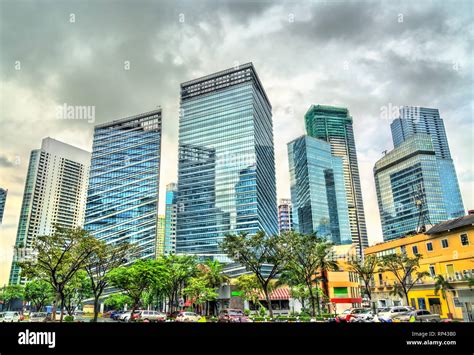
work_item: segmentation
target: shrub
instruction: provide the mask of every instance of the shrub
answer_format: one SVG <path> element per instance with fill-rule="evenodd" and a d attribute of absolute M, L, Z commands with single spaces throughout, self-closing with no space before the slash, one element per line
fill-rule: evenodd
<path fill-rule="evenodd" d="M 73 322 L 74 320 L 74 316 L 66 315 L 63 320 L 65 321 L 63 322 Z"/>
<path fill-rule="evenodd" d="M 244 311 L 244 315 L 247 316 L 249 316 L 251 311 L 249 310 L 251 309 L 245 309 Z"/>

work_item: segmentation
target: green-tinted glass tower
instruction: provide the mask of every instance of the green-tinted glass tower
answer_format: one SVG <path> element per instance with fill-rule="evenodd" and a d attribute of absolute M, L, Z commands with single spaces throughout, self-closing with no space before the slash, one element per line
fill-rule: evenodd
<path fill-rule="evenodd" d="M 344 182 L 348 207 L 349 219 L 352 241 L 357 247 L 361 254 L 362 249 L 368 246 L 368 242 L 359 173 L 353 129 L 353 120 L 347 108 L 318 105 L 312 105 L 305 115 L 305 123 L 307 134 L 312 137 L 327 141 L 331 146 L 331 152 L 333 156 L 337 156 L 342 158 L 344 177 Z"/>

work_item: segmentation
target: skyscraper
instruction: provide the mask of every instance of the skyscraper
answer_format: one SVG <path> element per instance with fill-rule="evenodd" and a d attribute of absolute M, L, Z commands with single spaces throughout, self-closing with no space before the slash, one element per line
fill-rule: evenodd
<path fill-rule="evenodd" d="M 435 149 L 429 135 L 418 133 L 411 136 L 375 163 L 374 172 L 377 196 L 382 225 L 383 236 L 385 241 L 402 237 L 410 233 L 414 233 L 421 224 L 435 224 L 448 219 L 448 213 L 443 199 L 442 180 L 439 170 Z"/>
<path fill-rule="evenodd" d="M 219 249 L 219 243 L 227 233 L 247 232 L 251 234 L 263 229 L 267 234 L 278 234 L 274 152 L 271 106 L 252 63 L 248 63 L 235 68 L 229 69 L 181 84 L 181 112 L 179 132 L 178 197 L 176 253 L 194 254 L 200 257 L 228 261 L 227 256 Z"/>
<path fill-rule="evenodd" d="M 8 190 L 6 189 L 0 188 L 0 224 L 2 224 L 2 223 L 4 212 L 6 201 Z"/>
<path fill-rule="evenodd" d="M 164 250 L 164 254 L 167 255 L 176 253 L 176 232 L 177 210 L 177 183 L 171 183 L 166 186 L 166 196 L 165 219 L 165 229 Z"/>
<path fill-rule="evenodd" d="M 156 251 L 156 257 L 160 256 L 164 254 L 165 231 L 165 215 L 158 215 L 157 220 L 157 230 Z"/>
<path fill-rule="evenodd" d="M 293 230 L 293 226 L 292 209 L 291 199 L 280 199 L 278 207 L 278 218 L 279 232 L 280 234 L 286 232 Z"/>
<path fill-rule="evenodd" d="M 422 133 L 430 135 L 436 155 L 440 173 L 443 194 L 443 198 L 449 218 L 456 218 L 464 215 L 464 209 L 458 181 L 453 161 L 451 155 L 443 120 L 440 116 L 438 109 L 407 106 L 400 108 L 400 117 L 394 120 L 391 125 L 392 136 L 394 147 L 398 147 L 409 138 L 418 133 Z"/>
<path fill-rule="evenodd" d="M 288 143 L 288 150 L 290 175 L 291 199 L 294 213 L 293 218 L 295 230 L 305 234 L 316 232 L 319 237 L 324 237 L 336 244 L 351 244 L 352 240 L 344 180 L 343 161 L 341 157 L 332 156 L 330 144 L 325 141 L 306 136 L 302 136 Z"/>
<path fill-rule="evenodd" d="M 155 258 L 156 249 L 158 214 L 158 204 L 159 182 L 161 159 L 161 127 L 162 114 L 161 109 L 152 111 L 95 126 L 89 187 L 87 201 L 86 215 L 84 228 L 97 238 L 109 244 L 124 242 L 134 243 L 140 246 L 140 250 L 136 258 Z"/>
<path fill-rule="evenodd" d="M 352 240 L 361 254 L 363 248 L 368 247 L 368 241 L 362 196 L 353 128 L 353 120 L 347 108 L 343 108 L 330 106 L 312 105 L 305 115 L 305 123 L 307 134 L 312 137 L 327 141 L 331 146 L 331 152 L 333 156 L 337 156 L 342 158 L 346 196 Z"/>
<path fill-rule="evenodd" d="M 49 138 L 44 138 L 40 149 L 31 151 L 20 215 L 15 246 L 17 250 L 12 265 L 9 282 L 13 284 L 24 283 L 24 279 L 20 277 L 20 269 L 16 263 L 20 251 L 31 247 L 33 242 L 37 236 L 48 235 L 54 232 L 54 225 L 69 228 L 80 226 L 84 223 L 84 216 L 90 160 L 90 153 L 65 143 Z"/>

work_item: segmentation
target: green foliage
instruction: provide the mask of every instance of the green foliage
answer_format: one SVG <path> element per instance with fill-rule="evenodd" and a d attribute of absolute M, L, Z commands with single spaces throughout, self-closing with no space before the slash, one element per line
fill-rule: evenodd
<path fill-rule="evenodd" d="M 69 315 L 72 315 L 75 309 L 81 305 L 83 300 L 92 296 L 91 282 L 85 270 L 78 270 L 74 275 L 65 287 L 63 292 L 64 294 L 64 305 Z"/>
<path fill-rule="evenodd" d="M 111 308 L 116 310 L 120 310 L 124 309 L 125 305 L 130 304 L 132 304 L 132 300 L 129 295 L 119 294 L 114 294 L 110 296 L 104 301 L 104 305 Z"/>
<path fill-rule="evenodd" d="M 42 279 L 34 279 L 26 282 L 24 296 L 25 301 L 31 302 L 36 310 L 37 311 L 41 311 L 45 304 L 53 300 L 54 296 L 54 291 L 50 283 Z"/>
<path fill-rule="evenodd" d="M 73 322 L 74 320 L 74 316 L 70 315 L 66 315 L 64 318 L 64 321 L 67 322 Z"/>
<path fill-rule="evenodd" d="M 218 295 L 216 288 L 208 286 L 207 280 L 203 277 L 198 277 L 194 278 L 191 278 L 189 284 L 185 287 L 183 291 L 184 295 L 191 299 L 194 304 L 200 305 L 204 303 L 209 301 L 213 301 L 217 299 Z"/>
<path fill-rule="evenodd" d="M 378 266 L 379 262 L 377 257 L 373 255 L 368 255 L 362 259 L 358 257 L 348 262 L 349 266 L 349 271 L 351 271 L 358 275 L 359 279 L 364 283 L 364 290 L 370 300 L 371 298 L 371 282 L 374 274 Z"/>
<path fill-rule="evenodd" d="M 0 300 L 3 301 L 4 305 L 5 305 L 8 310 L 12 304 L 10 303 L 16 299 L 25 297 L 24 296 L 24 287 L 21 285 L 9 285 L 0 290 Z"/>

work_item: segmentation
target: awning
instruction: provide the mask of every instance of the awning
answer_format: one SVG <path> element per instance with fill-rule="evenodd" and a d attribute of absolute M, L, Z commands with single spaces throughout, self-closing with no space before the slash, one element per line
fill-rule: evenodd
<path fill-rule="evenodd" d="M 329 300 L 333 303 L 362 303 L 362 298 L 332 298 Z"/>
<path fill-rule="evenodd" d="M 290 293 L 288 288 L 277 288 L 270 293 L 270 300 L 289 300 L 290 298 Z M 259 293 L 259 300 L 264 300 L 266 299 L 264 294 L 261 290 Z"/>

